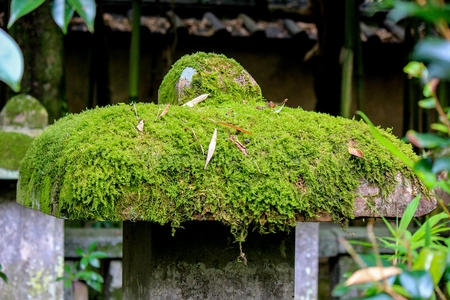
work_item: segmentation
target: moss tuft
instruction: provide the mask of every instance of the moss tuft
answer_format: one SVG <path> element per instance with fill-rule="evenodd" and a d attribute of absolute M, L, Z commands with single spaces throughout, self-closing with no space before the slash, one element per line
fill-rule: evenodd
<path fill-rule="evenodd" d="M 411 170 L 385 150 L 382 145 L 373 139 L 366 125 L 362 122 L 286 107 L 279 113 L 267 107 L 263 110 L 256 109 L 254 104 L 230 101 L 220 106 L 170 107 L 168 114 L 155 121 L 155 117 L 163 105 L 136 103 L 136 109 L 145 122 L 144 132 L 137 132 L 134 108 L 123 104 L 86 111 L 77 115 L 70 115 L 56 122 L 35 139 L 21 165 L 18 189 L 18 202 L 54 215 L 71 219 L 110 220 L 147 220 L 162 224 L 169 223 L 176 227 L 187 220 L 216 220 L 230 226 L 237 237 L 251 225 L 262 232 L 285 230 L 294 225 L 296 216 L 313 217 L 322 212 L 330 213 L 337 222 L 352 218 L 354 192 L 359 186 L 361 177 L 374 184 L 387 193 L 394 187 L 394 177 L 399 172 L 409 179 L 414 176 Z M 207 150 L 214 128 L 218 131 L 216 150 L 208 167 L 204 170 L 206 156 L 201 153 L 200 144 Z M 384 130 L 379 131 L 410 158 L 417 159 L 411 147 Z M 350 139 L 355 140 L 355 146 L 363 152 L 365 159 L 350 156 L 347 146 Z M 233 134 L 247 147 L 248 158 L 228 139 Z M 238 133 L 232 128 L 215 123 L 210 119 L 233 124 L 254 134 Z M 193 137 L 192 129 L 196 134 L 198 141 Z"/>
<path fill-rule="evenodd" d="M 11 132 L 6 132 L 0 131 L 0 168 L 11 170 L 18 170 L 20 162 L 23 158 L 32 141 L 32 138 L 26 135 L 21 133 Z"/>
<path fill-rule="evenodd" d="M 46 127 L 48 123 L 48 115 L 46 110 L 38 100 L 31 96 L 22 94 L 12 97 L 5 105 L 0 114 L 0 125 L 4 126 L 25 127 L 35 129 L 41 129 Z"/>
<path fill-rule="evenodd" d="M 202 94 L 209 93 L 210 95 L 206 101 L 207 105 L 222 103 L 231 100 L 239 102 L 253 100 L 262 100 L 261 90 L 259 86 L 248 72 L 237 62 L 233 59 L 228 58 L 222 55 L 211 53 L 198 52 L 191 55 L 186 55 L 179 59 L 164 78 L 158 92 L 158 103 L 182 104 Z"/>

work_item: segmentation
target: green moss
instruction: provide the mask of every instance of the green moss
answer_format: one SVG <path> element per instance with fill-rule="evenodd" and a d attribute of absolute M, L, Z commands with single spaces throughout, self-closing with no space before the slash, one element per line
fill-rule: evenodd
<path fill-rule="evenodd" d="M 247 101 L 252 100 L 262 100 L 261 89 L 251 76 L 239 63 L 234 60 L 218 54 L 200 52 L 190 55 L 185 55 L 174 64 L 169 72 L 164 78 L 159 89 L 158 96 L 158 103 L 182 104 L 202 94 L 209 93 L 210 95 L 206 101 L 207 105 L 222 103 L 231 100 L 242 103 L 243 98 Z M 187 87 L 181 88 L 184 84 L 179 82 L 180 76 L 185 69 L 190 67 L 195 70 L 192 76 L 192 81 Z"/>
<path fill-rule="evenodd" d="M 0 168 L 11 170 L 18 170 L 20 162 L 23 158 L 32 141 L 32 138 L 24 134 L 12 132 L 6 132 L 0 131 Z"/>
<path fill-rule="evenodd" d="M 124 104 L 91 110 L 59 120 L 36 138 L 21 165 L 18 192 L 18 202 L 57 216 L 73 219 L 112 220 L 147 220 L 162 224 L 170 223 L 175 227 L 188 220 L 217 220 L 232 227 L 236 235 L 242 234 L 248 226 L 254 226 L 262 232 L 284 230 L 294 225 L 296 216 L 312 217 L 321 212 L 330 213 L 337 222 L 352 218 L 354 192 L 359 186 L 361 177 L 377 185 L 387 194 L 394 186 L 394 178 L 399 172 L 410 179 L 414 176 L 411 170 L 385 150 L 383 146 L 373 139 L 366 125 L 362 122 L 286 107 L 278 114 L 272 109 L 257 110 L 254 104 L 244 104 L 231 101 L 219 106 L 171 107 L 167 115 L 155 121 L 155 117 L 163 105 L 136 104 L 137 113 L 145 120 L 144 132 L 140 133 L 135 129 L 136 119 L 133 108 Z M 237 134 L 242 144 L 247 139 L 248 158 L 229 140 L 229 135 L 236 135 L 235 130 L 210 121 L 210 119 L 234 124 L 254 134 Z M 208 167 L 204 171 L 205 157 L 201 152 L 200 143 L 206 152 L 215 127 L 218 133 L 216 150 Z M 379 131 L 411 158 L 416 159 L 411 147 L 384 130 Z M 364 159 L 351 156 L 346 148 L 350 139 L 354 140 L 357 148 L 364 152 Z M 192 129 L 197 134 L 198 142 L 193 138 Z"/>
<path fill-rule="evenodd" d="M 2 110 L 0 114 L 0 124 L 4 126 L 8 126 L 25 127 L 36 129 L 40 129 L 45 127 L 48 123 L 48 115 L 45 109 L 39 101 L 33 97 L 28 95 L 21 94 L 11 98 L 6 104 Z"/>

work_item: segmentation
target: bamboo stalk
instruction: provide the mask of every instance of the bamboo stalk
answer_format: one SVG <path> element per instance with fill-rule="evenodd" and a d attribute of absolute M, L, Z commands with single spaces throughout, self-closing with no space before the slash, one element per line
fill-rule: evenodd
<path fill-rule="evenodd" d="M 355 37 L 356 18 L 355 7 L 355 0 L 349 0 L 345 2 L 345 36 L 343 52 L 341 53 L 343 58 L 342 72 L 341 91 L 341 115 L 347 118 L 351 116 L 351 112 L 353 96 L 352 90 L 353 80 L 354 59 Z"/>
<path fill-rule="evenodd" d="M 138 99 L 139 83 L 139 75 L 140 53 L 140 34 L 141 2 L 140 0 L 132 0 L 132 33 L 130 49 L 129 70 L 129 93 L 130 101 L 135 101 Z"/>

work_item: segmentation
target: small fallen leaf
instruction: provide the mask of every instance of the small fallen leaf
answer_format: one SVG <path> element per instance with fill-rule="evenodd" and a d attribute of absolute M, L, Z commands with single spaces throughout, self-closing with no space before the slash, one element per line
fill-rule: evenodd
<path fill-rule="evenodd" d="M 246 100 L 244 99 L 242 99 L 243 104 L 246 104 Z"/>
<path fill-rule="evenodd" d="M 264 108 L 260 106 L 256 106 L 256 109 L 263 110 L 264 110 Z"/>
<path fill-rule="evenodd" d="M 163 110 L 159 116 L 159 118 L 160 118 L 167 114 L 168 111 L 170 107 L 170 103 L 167 104 L 167 105 Z"/>
<path fill-rule="evenodd" d="M 144 120 L 142 119 L 140 120 L 139 121 L 137 127 L 137 129 L 141 132 L 143 132 L 144 128 Z"/>
<path fill-rule="evenodd" d="M 214 132 L 212 137 L 208 148 L 208 152 L 204 168 L 205 171 L 206 169 L 206 168 L 212 157 L 215 151 L 217 138 L 217 129 L 215 128 Z"/>
<path fill-rule="evenodd" d="M 348 286 L 352 285 L 365 283 L 370 282 L 383 280 L 395 275 L 402 273 L 402 269 L 392 266 L 387 267 L 371 267 L 360 269 L 355 272 L 346 280 L 345 285 Z"/>
<path fill-rule="evenodd" d="M 218 123 L 225 126 L 235 129 L 235 130 L 249 134 L 253 134 L 252 133 L 244 129 L 238 127 L 234 125 L 220 121 L 216 121 L 212 119 L 208 119 L 211 121 L 215 123 Z"/>
<path fill-rule="evenodd" d="M 246 148 L 237 138 L 236 136 L 236 138 L 232 135 L 230 135 L 229 138 L 229 140 L 233 142 L 240 151 L 247 157 L 248 157 L 247 150 L 246 152 Z"/>
<path fill-rule="evenodd" d="M 281 105 L 285 105 L 287 103 L 288 99 L 289 98 L 285 98 L 281 104 Z"/>
<path fill-rule="evenodd" d="M 277 113 L 282 112 L 280 111 L 284 108 L 285 104 L 282 104 L 280 108 L 275 111 L 274 113 Z"/>
<path fill-rule="evenodd" d="M 270 102 L 267 102 L 268 107 L 273 108 L 277 107 L 276 106 L 272 101 L 268 101 Z"/>
<path fill-rule="evenodd" d="M 185 106 L 192 107 L 201 102 L 205 100 L 210 95 L 208 94 L 203 94 L 199 96 L 182 105 L 183 106 Z"/>
<path fill-rule="evenodd" d="M 359 149 L 355 148 L 356 144 L 356 142 L 352 139 L 350 139 L 348 145 L 348 151 L 351 155 L 356 156 L 362 158 L 363 158 L 363 152 Z"/>

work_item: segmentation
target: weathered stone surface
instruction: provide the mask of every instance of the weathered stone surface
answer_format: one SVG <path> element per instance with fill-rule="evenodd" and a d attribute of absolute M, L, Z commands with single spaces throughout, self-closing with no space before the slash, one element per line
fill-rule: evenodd
<path fill-rule="evenodd" d="M 396 177 L 397 184 L 392 192 L 385 196 L 381 194 L 380 188 L 372 184 L 362 181 L 358 191 L 354 194 L 359 195 L 354 200 L 354 217 L 380 217 L 377 213 L 370 208 L 366 201 L 372 204 L 383 217 L 391 217 L 402 216 L 404 211 L 408 205 L 414 198 L 420 192 L 417 185 L 413 184 L 407 179 L 398 174 Z M 429 198 L 422 196 L 415 214 L 416 217 L 425 215 L 432 211 L 436 206 L 437 202 L 435 198 Z"/>
<path fill-rule="evenodd" d="M 21 129 L 25 128 L 30 129 L 44 129 L 48 124 L 48 115 L 43 105 L 35 98 L 31 96 L 22 94 L 12 97 L 6 104 L 0 113 L 0 124 L 3 128 L 4 131 L 18 131 L 15 129 Z"/>
<path fill-rule="evenodd" d="M 319 253 L 318 249 L 319 245 L 319 222 L 311 222 L 305 223 L 299 222 L 296 224 L 295 237 L 295 276 L 294 299 L 297 300 L 317 300 L 318 290 L 318 283 Z"/>
<path fill-rule="evenodd" d="M 186 224 L 183 229 L 178 230 L 175 236 L 171 237 L 171 228 L 142 222 L 138 223 L 124 222 L 124 258 L 123 262 L 124 276 L 124 299 L 288 299 L 294 296 L 294 234 L 281 234 L 261 235 L 250 232 L 247 241 L 242 245 L 248 261 L 247 265 L 237 261 L 239 254 L 239 247 L 226 227 L 217 222 L 194 222 Z M 136 236 L 142 243 L 130 243 L 135 240 L 131 235 L 138 230 L 126 230 L 130 226 L 151 226 L 151 239 L 147 236 Z M 147 257 L 140 257 L 137 248 L 146 249 Z M 127 260 L 126 251 L 134 256 L 133 260 Z M 149 298 L 141 297 L 145 293 Z"/>
<path fill-rule="evenodd" d="M 62 276 L 63 270 L 63 221 L 46 215 L 40 212 L 23 207 L 14 202 L 2 202 L 0 206 L 0 262 L 8 278 L 8 283 L 0 282 L 0 294 L 2 300 L 44 300 L 63 299 L 63 282 L 54 282 L 58 276 Z"/>

